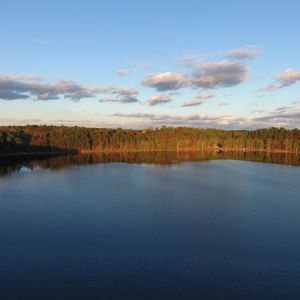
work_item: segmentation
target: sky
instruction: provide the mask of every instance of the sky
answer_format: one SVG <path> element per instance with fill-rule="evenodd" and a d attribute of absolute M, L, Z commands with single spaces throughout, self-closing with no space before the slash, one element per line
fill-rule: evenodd
<path fill-rule="evenodd" d="M 95 127 L 152 128 L 163 126 L 186 126 L 228 129 L 250 129 L 270 127 L 300 128 L 300 4 L 299 0 L 273 1 L 190 0 L 138 1 L 131 0 L 121 1 L 96 1 L 90 0 L 80 1 L 0 0 L 0 125 L 16 125 L 39 124 Z"/>

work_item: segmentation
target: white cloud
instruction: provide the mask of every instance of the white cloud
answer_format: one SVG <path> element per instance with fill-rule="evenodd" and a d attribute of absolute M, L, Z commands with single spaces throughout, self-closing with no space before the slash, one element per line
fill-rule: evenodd
<path fill-rule="evenodd" d="M 292 68 L 289 68 L 287 69 L 281 73 L 277 74 L 275 78 L 276 80 L 276 82 L 266 87 L 263 91 L 272 91 L 278 89 L 279 89 L 290 86 L 294 84 L 299 81 L 300 81 L 300 71 L 296 71 Z"/>
<path fill-rule="evenodd" d="M 119 95 L 115 97 L 102 97 L 99 101 L 99 102 L 106 103 L 120 103 L 125 104 L 138 102 L 138 99 L 136 97 L 129 95 Z"/>
<path fill-rule="evenodd" d="M 192 82 L 194 86 L 201 88 L 211 89 L 224 87 L 228 87 L 235 86 L 244 82 L 247 80 L 247 75 L 248 71 L 247 67 L 244 63 L 240 62 L 219 61 L 219 62 L 208 63 L 197 66 L 197 69 L 193 76 Z"/>
<path fill-rule="evenodd" d="M 40 79 L 31 75 L 24 75 L 8 76 L 0 74 L 0 99 L 5 100 L 28 99 L 26 98 L 34 97 L 38 100 L 43 100 L 58 99 L 62 96 L 66 98 L 69 98 L 74 101 L 77 101 L 83 98 L 87 98 L 92 97 L 91 91 L 85 87 L 73 81 L 60 81 L 56 83 L 48 83 L 40 82 Z"/>
<path fill-rule="evenodd" d="M 192 67 L 202 62 L 203 61 L 203 57 L 199 54 L 188 54 L 183 56 L 178 59 L 180 64 L 181 64 L 187 67 Z"/>
<path fill-rule="evenodd" d="M 95 97 L 100 94 L 111 94 L 116 95 L 116 100 L 123 103 L 137 102 L 138 91 L 136 89 L 127 87 L 123 88 L 108 86 L 93 88 L 87 87 L 73 81 L 61 81 L 54 83 L 48 83 L 42 82 L 41 78 L 34 75 L 23 75 L 25 74 L 11 76 L 0 74 L 0 100 L 8 100 L 27 99 L 32 98 L 38 100 L 54 100 L 59 99 L 62 97 L 74 101 L 78 101 L 82 99 Z"/>
<path fill-rule="evenodd" d="M 183 104 L 182 106 L 185 107 L 195 106 L 203 104 L 204 101 L 205 103 L 205 100 L 209 99 L 214 97 L 215 96 L 211 94 L 207 94 L 199 92 L 195 98 L 191 100 L 186 100 Z"/>
<path fill-rule="evenodd" d="M 256 46 L 251 46 L 247 47 L 238 49 L 233 49 L 229 51 L 224 56 L 232 60 L 238 60 L 253 59 L 257 57 L 261 54 L 261 50 Z"/>
<path fill-rule="evenodd" d="M 159 93 L 161 94 L 154 95 L 149 98 L 145 101 L 145 103 L 151 106 L 153 106 L 170 102 L 171 100 L 170 96 L 164 93 Z"/>
<path fill-rule="evenodd" d="M 126 104 L 131 103 L 138 102 L 137 95 L 139 94 L 138 90 L 137 90 L 133 88 L 123 88 L 107 87 L 102 89 L 104 90 L 102 90 L 104 94 L 108 94 L 115 95 L 115 97 L 102 97 L 99 101 L 99 102 L 116 103 L 121 103 Z"/>
<path fill-rule="evenodd" d="M 169 72 L 160 73 L 156 73 L 148 75 L 143 81 L 143 84 L 146 86 L 155 88 L 158 91 L 162 91 L 177 90 L 187 85 L 188 81 L 185 75 L 177 73 L 170 72 L 168 71 Z"/>
<path fill-rule="evenodd" d="M 124 76 L 128 75 L 130 71 L 128 69 L 122 68 L 124 69 L 118 69 L 116 72 L 117 75 L 120 76 Z"/>

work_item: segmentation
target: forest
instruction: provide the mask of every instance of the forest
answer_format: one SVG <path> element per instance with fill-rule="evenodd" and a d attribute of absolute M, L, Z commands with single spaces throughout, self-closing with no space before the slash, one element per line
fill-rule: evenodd
<path fill-rule="evenodd" d="M 4 126 L 0 127 L 0 153 L 27 153 L 50 152 L 66 152 L 87 153 L 110 152 L 159 151 L 202 151 L 206 150 L 223 151 L 254 151 L 298 153 L 300 149 L 300 129 L 294 129 L 274 128 L 251 130 L 230 130 L 204 129 L 185 127 L 164 127 L 153 129 L 137 130 L 97 128 L 27 125 L 29 126 Z"/>

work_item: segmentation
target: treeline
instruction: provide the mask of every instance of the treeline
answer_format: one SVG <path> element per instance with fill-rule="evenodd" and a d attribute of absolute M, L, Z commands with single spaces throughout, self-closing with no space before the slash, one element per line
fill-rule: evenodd
<path fill-rule="evenodd" d="M 221 150 L 254 151 L 281 152 L 298 153 L 300 150 L 300 130 L 297 129 L 289 130 L 282 128 L 276 128 L 260 129 L 251 131 L 241 130 L 233 130 L 229 131 L 213 129 L 203 129 L 183 127 L 162 127 L 158 129 L 134 130 L 97 128 L 91 128 L 56 126 L 16 126 L 0 127 L 0 152 L 4 153 L 25 152 L 42 152 L 65 151 L 73 151 L 86 153 L 90 152 L 159 151 L 171 150 L 176 151 L 190 151 Z"/>

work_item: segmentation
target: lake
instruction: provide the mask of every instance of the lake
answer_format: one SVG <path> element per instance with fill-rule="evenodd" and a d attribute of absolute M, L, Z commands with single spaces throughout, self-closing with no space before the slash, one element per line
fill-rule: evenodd
<path fill-rule="evenodd" d="M 133 153 L 129 154 L 105 154 L 97 156 L 57 156 L 48 158 L 42 157 L 1 157 L 0 165 L 0 298 L 4 300 L 51 299 L 75 300 L 80 299 L 290 299 L 300 299 L 300 157 L 284 155 L 237 153 L 180 153 Z"/>

